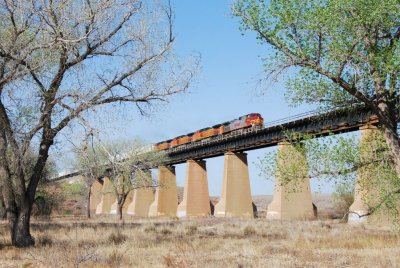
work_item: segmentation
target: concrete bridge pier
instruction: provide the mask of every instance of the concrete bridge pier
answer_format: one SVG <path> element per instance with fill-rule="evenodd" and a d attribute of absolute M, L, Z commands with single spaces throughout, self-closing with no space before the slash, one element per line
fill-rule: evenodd
<path fill-rule="evenodd" d="M 125 214 L 127 213 L 129 204 L 132 202 L 133 197 L 133 193 L 134 192 L 130 191 L 127 196 L 122 208 L 122 213 Z M 118 213 L 118 202 L 117 198 L 116 198 L 114 203 L 111 206 L 110 211 L 109 213 L 113 215 L 117 215 Z"/>
<path fill-rule="evenodd" d="M 104 177 L 103 181 L 102 194 L 101 200 L 96 209 L 96 214 L 109 214 L 111 209 L 111 207 L 115 202 L 116 198 L 113 184 L 108 177 Z"/>
<path fill-rule="evenodd" d="M 211 215 L 210 200 L 209 195 L 207 173 L 206 166 L 206 162 L 203 160 L 188 160 L 187 163 L 185 184 L 184 188 L 183 199 L 179 205 L 177 211 L 177 217 L 205 217 Z"/>
<path fill-rule="evenodd" d="M 158 169 L 158 186 L 156 190 L 154 202 L 151 205 L 149 209 L 149 216 L 172 216 L 170 217 L 176 216 L 178 203 L 178 197 L 176 180 L 175 167 L 173 166 L 160 166 Z"/>
<path fill-rule="evenodd" d="M 148 217 L 149 215 L 149 210 L 152 203 L 154 202 L 153 189 L 149 187 L 144 187 L 146 188 L 139 188 L 134 190 L 132 202 L 129 205 L 127 209 L 127 214 L 133 216 L 144 217 Z"/>
<path fill-rule="evenodd" d="M 133 216 L 144 217 L 148 217 L 150 205 L 154 202 L 154 197 L 152 183 L 151 174 L 150 170 L 146 170 L 136 175 L 136 181 L 134 187 L 137 189 L 132 190 L 133 194 L 131 195 L 133 196 L 132 200 L 128 206 L 127 210 L 127 214 Z"/>
<path fill-rule="evenodd" d="M 97 180 L 96 180 L 91 184 L 90 189 L 89 205 L 90 215 L 95 215 L 96 213 L 97 207 L 101 201 L 102 197 L 102 191 L 103 185 L 101 181 Z"/>
<path fill-rule="evenodd" d="M 222 189 L 221 197 L 219 201 L 215 206 L 214 212 L 214 216 L 219 217 L 229 216 L 238 217 L 254 217 L 253 213 L 252 198 L 250 188 L 249 176 L 247 160 L 247 154 L 243 153 L 226 152 L 224 160 L 224 169 Z"/>
<path fill-rule="evenodd" d="M 307 161 L 305 154 L 294 147 L 294 146 L 287 142 L 282 142 L 278 144 L 278 149 L 277 170 L 275 176 L 275 185 L 273 199 L 269 205 L 267 211 L 267 219 L 277 219 L 281 220 L 300 219 L 311 219 L 315 218 L 313 205 L 311 196 L 310 183 L 308 172 Z"/>
<path fill-rule="evenodd" d="M 357 176 L 355 188 L 354 193 L 354 200 L 352 204 L 349 209 L 348 221 L 349 224 L 361 224 L 367 222 L 368 216 L 361 216 L 366 215 L 369 211 L 369 208 L 367 204 L 368 192 L 368 182 L 371 178 L 368 176 L 370 175 L 365 168 L 359 168 L 357 171 Z M 378 130 L 373 126 L 365 126 L 360 128 L 360 134 L 361 132 L 360 141 L 360 148 L 368 144 L 369 139 L 373 138 Z M 361 158 L 368 158 L 367 152 L 365 150 Z"/>
<path fill-rule="evenodd" d="M 394 172 L 394 167 L 389 165 L 385 167 L 375 163 L 374 160 L 377 156 L 377 152 L 382 151 L 387 146 L 381 131 L 376 127 L 371 125 L 360 127 L 361 136 L 360 137 L 360 158 L 363 164 L 358 168 L 354 196 L 354 203 L 349 207 L 348 222 L 350 224 L 370 224 L 383 226 L 392 225 L 393 221 L 389 210 L 383 205 L 371 215 L 367 215 L 370 211 L 371 208 L 375 208 L 381 201 L 382 193 L 386 193 L 392 191 L 392 183 L 386 180 L 386 175 Z M 400 208 L 400 204 L 397 204 L 397 208 Z"/>

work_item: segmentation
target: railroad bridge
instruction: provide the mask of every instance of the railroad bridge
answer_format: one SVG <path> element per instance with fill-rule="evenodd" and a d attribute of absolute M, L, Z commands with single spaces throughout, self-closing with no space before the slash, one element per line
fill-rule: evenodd
<path fill-rule="evenodd" d="M 326 112 L 311 112 L 272 122 L 265 125 L 235 130 L 228 133 L 185 144 L 165 150 L 169 157 L 163 165 L 158 168 L 158 186 L 154 195 L 152 189 L 141 188 L 134 191 L 129 197 L 123 211 L 128 214 L 138 216 L 159 216 L 202 217 L 211 215 L 212 209 L 214 216 L 226 216 L 253 217 L 253 207 L 249 179 L 246 151 L 278 145 L 278 153 L 288 156 L 282 161 L 278 161 L 278 165 L 303 165 L 307 162 L 305 155 L 300 155 L 291 144 L 286 141 L 287 133 L 304 133 L 313 134 L 317 137 L 327 135 L 331 133 L 335 134 L 361 130 L 361 142 L 365 141 L 368 136 L 376 134 L 378 119 L 372 112 L 365 108 L 360 107 L 352 109 L 344 109 Z M 267 210 L 267 219 L 310 219 L 315 217 L 315 208 L 312 203 L 310 185 L 308 174 L 300 174 L 305 171 L 299 171 L 298 178 L 305 178 L 296 183 L 296 192 L 292 190 L 293 186 L 289 183 L 283 185 L 278 174 L 275 178 L 275 187 L 272 201 Z M 113 193 L 111 183 L 106 177 L 102 183 L 97 181 L 92 184 L 90 206 L 93 213 L 100 214 L 116 213 L 116 199 Z M 224 169 L 222 191 L 220 199 L 214 209 L 210 206 L 206 163 L 204 159 L 224 155 Z M 178 199 L 174 164 L 187 163 L 187 169 L 184 190 L 183 200 L 178 206 Z M 350 223 L 357 223 L 367 219 L 356 216 L 368 213 L 363 200 L 364 191 L 356 191 L 355 202 L 350 210 L 356 212 L 348 218 Z"/>
<path fill-rule="evenodd" d="M 223 135 L 214 136 L 207 139 L 193 142 L 172 148 L 167 150 L 169 158 L 166 164 L 170 165 L 183 163 L 189 159 L 202 159 L 212 157 L 220 156 L 229 151 L 234 152 L 240 152 L 274 146 L 286 139 L 287 133 L 306 133 L 315 135 L 316 137 L 331 134 L 337 134 L 359 130 L 359 128 L 368 124 L 373 125 L 378 123 L 377 117 L 372 112 L 365 108 L 354 109 L 338 110 L 324 113 L 318 112 L 311 112 L 302 114 L 271 122 L 263 126 L 256 126 L 249 128 L 238 129 Z"/>

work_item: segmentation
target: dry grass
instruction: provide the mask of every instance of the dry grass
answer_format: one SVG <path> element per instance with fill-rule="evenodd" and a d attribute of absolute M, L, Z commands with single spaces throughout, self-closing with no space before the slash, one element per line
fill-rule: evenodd
<path fill-rule="evenodd" d="M 337 221 L 320 221 L 302 222 L 268 221 L 263 218 L 247 220 L 243 219 L 229 219 L 207 218 L 209 219 L 185 220 L 178 221 L 165 219 L 130 220 L 122 225 L 109 220 L 100 222 L 84 220 L 71 221 L 35 222 L 31 228 L 37 242 L 37 247 L 26 249 L 17 249 L 10 246 L 4 223 L 0 224 L 0 267 L 400 267 L 400 238 L 395 232 L 357 227 L 352 227 Z"/>

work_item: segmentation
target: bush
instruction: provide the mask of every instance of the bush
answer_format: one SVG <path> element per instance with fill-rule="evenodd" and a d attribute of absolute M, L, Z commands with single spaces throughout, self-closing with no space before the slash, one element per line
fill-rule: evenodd
<path fill-rule="evenodd" d="M 334 207 L 336 211 L 340 216 L 342 218 L 346 215 L 345 219 L 347 219 L 349 208 L 354 201 L 354 182 L 348 182 L 346 183 L 340 184 L 336 186 L 335 192 L 333 194 Z"/>
<path fill-rule="evenodd" d="M 35 201 L 33 205 L 32 211 L 32 215 L 34 216 L 45 217 L 49 217 L 51 214 L 53 210 L 57 210 L 58 209 L 61 202 L 60 198 L 58 198 L 55 194 L 51 194 L 45 190 L 41 190 L 36 193 Z"/>
<path fill-rule="evenodd" d="M 35 243 L 39 246 L 50 246 L 54 243 L 53 242 L 50 236 L 48 235 L 42 235 L 37 238 L 37 243 Z"/>
<path fill-rule="evenodd" d="M 123 234 L 119 231 L 115 232 L 114 234 L 114 232 L 109 235 L 108 240 L 109 243 L 113 243 L 114 245 L 118 245 L 123 243 L 127 240 L 127 236 Z"/>
<path fill-rule="evenodd" d="M 256 231 L 254 227 L 252 226 L 248 226 L 250 225 L 246 226 L 243 230 L 244 237 L 245 236 L 251 236 L 256 234 Z"/>

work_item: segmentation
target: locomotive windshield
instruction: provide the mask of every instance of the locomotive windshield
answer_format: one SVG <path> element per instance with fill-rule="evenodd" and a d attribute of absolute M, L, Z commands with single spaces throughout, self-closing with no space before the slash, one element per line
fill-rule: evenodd
<path fill-rule="evenodd" d="M 252 113 L 248 115 L 247 116 L 247 117 L 251 117 L 260 116 L 260 114 L 258 113 Z"/>

